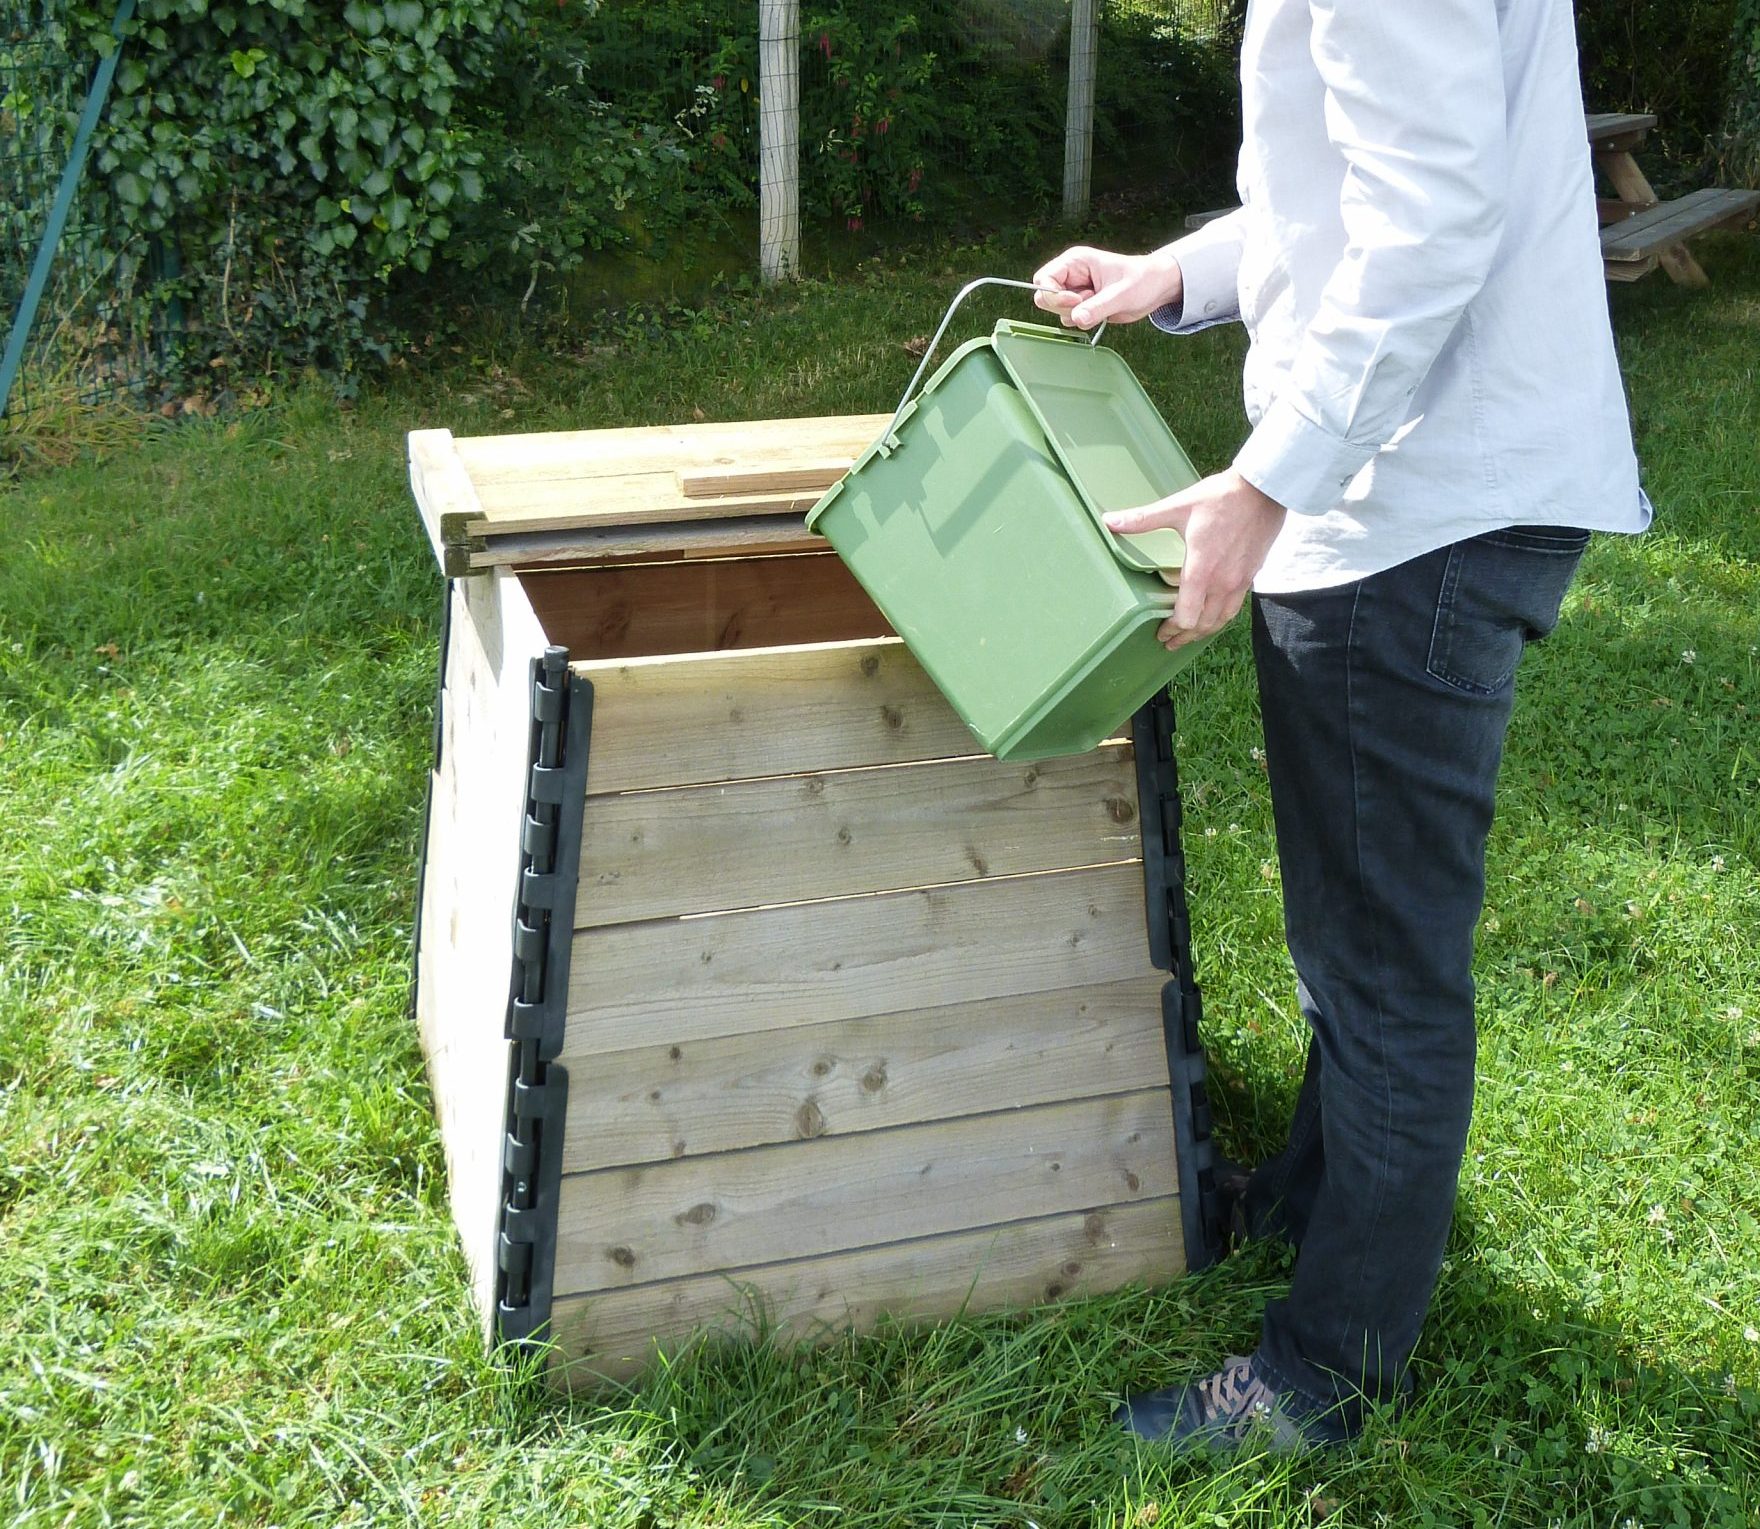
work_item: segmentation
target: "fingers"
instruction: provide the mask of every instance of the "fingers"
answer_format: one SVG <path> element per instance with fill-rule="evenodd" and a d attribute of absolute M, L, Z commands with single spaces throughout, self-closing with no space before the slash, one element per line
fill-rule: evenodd
<path fill-rule="evenodd" d="M 1205 590 L 1200 586 L 1194 588 L 1194 582 L 1182 585 L 1174 611 L 1158 628 L 1157 637 L 1170 652 L 1212 636 L 1224 629 L 1239 613 L 1244 605 L 1247 591 L 1243 589 L 1222 594 Z M 1189 590 L 1192 595 L 1191 601 L 1185 601 Z"/>
<path fill-rule="evenodd" d="M 1145 506 L 1109 513 L 1104 517 L 1107 528 L 1116 534 L 1128 535 L 1169 527 L 1180 531 L 1184 536 L 1193 508 L 1188 498 L 1189 490 Z"/>
<path fill-rule="evenodd" d="M 1079 288 L 1084 292 L 1093 290 L 1094 282 L 1090 259 L 1097 252 L 1086 246 L 1074 246 L 1062 252 L 1037 270 L 1032 279 L 1036 286 L 1052 289 Z"/>
<path fill-rule="evenodd" d="M 1089 330 L 1101 321 L 1135 315 L 1130 313 L 1131 305 L 1127 300 L 1135 277 L 1128 276 L 1114 281 L 1087 297 L 1072 309 L 1071 317 L 1076 327 Z"/>

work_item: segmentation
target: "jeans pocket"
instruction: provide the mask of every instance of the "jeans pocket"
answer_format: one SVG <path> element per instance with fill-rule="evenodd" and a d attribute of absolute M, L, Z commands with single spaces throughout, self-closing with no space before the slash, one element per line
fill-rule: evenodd
<path fill-rule="evenodd" d="M 1450 548 L 1439 591 L 1427 668 L 1431 677 L 1471 694 L 1492 696 L 1509 685 L 1527 644 L 1545 637 L 1556 625 L 1562 603 L 1589 538 L 1589 532 L 1569 527 L 1506 527 L 1462 542 Z"/>

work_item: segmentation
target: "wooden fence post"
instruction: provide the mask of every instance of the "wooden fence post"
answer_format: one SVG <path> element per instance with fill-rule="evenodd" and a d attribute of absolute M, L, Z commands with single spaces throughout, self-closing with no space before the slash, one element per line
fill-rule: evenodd
<path fill-rule="evenodd" d="M 762 278 L 767 284 L 794 278 L 799 267 L 799 171 L 800 29 L 798 0 L 759 0 L 760 55 L 759 82 L 760 135 L 760 253 Z"/>
<path fill-rule="evenodd" d="M 1098 0 L 1072 0 L 1069 74 L 1066 113 L 1066 139 L 1062 214 L 1066 222 L 1078 222 L 1087 216 L 1090 203 L 1095 83 L 1098 41 Z"/>

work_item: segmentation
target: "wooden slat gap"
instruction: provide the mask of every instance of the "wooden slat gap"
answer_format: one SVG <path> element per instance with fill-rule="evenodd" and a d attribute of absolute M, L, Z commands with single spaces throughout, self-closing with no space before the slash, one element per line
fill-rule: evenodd
<path fill-rule="evenodd" d="M 716 791 L 735 786 L 781 781 L 836 777 L 972 763 L 994 757 L 982 752 L 966 754 L 924 756 L 920 759 L 761 774 L 699 783 L 690 782 L 656 787 L 637 787 L 602 793 L 592 793 L 589 770 L 588 800 L 668 796 L 687 792 Z M 1102 741 L 1092 752 L 1096 753 L 1130 746 L 1130 738 L 1116 736 Z"/>
<path fill-rule="evenodd" d="M 737 914 L 747 914 L 862 901 L 937 891 L 986 887 L 1038 878 L 1056 877 L 1114 869 L 1141 864 L 1141 855 L 1116 860 L 1096 862 L 1087 865 L 1055 868 L 904 886 L 874 891 L 718 910 L 678 916 L 676 920 L 636 921 L 696 923 Z M 608 927 L 629 929 L 632 925 L 627 924 Z"/>
<path fill-rule="evenodd" d="M 811 907 L 822 907 L 941 891 L 977 889 L 1038 878 L 1061 877 L 1124 868 L 1142 864 L 1142 855 L 1077 865 L 918 884 L 764 904 L 750 904 L 687 914 L 635 919 L 608 924 L 576 926 L 576 937 L 601 935 L 610 931 L 627 932 L 647 926 L 700 923 L 730 917 Z"/>

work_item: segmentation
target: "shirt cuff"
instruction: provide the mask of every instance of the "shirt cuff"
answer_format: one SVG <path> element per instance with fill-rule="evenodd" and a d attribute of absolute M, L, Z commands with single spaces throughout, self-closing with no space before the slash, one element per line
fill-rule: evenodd
<path fill-rule="evenodd" d="M 1183 302 L 1166 304 L 1149 314 L 1154 327 L 1173 334 L 1188 334 L 1239 318 L 1238 278 L 1242 246 L 1238 231 L 1238 214 L 1212 221 L 1168 247 L 1181 269 Z"/>
<path fill-rule="evenodd" d="M 1293 513 L 1322 515 L 1335 507 L 1358 472 L 1376 455 L 1376 446 L 1344 440 L 1307 418 L 1286 398 L 1280 397 L 1272 403 L 1237 455 L 1233 465 L 1243 478 Z"/>

